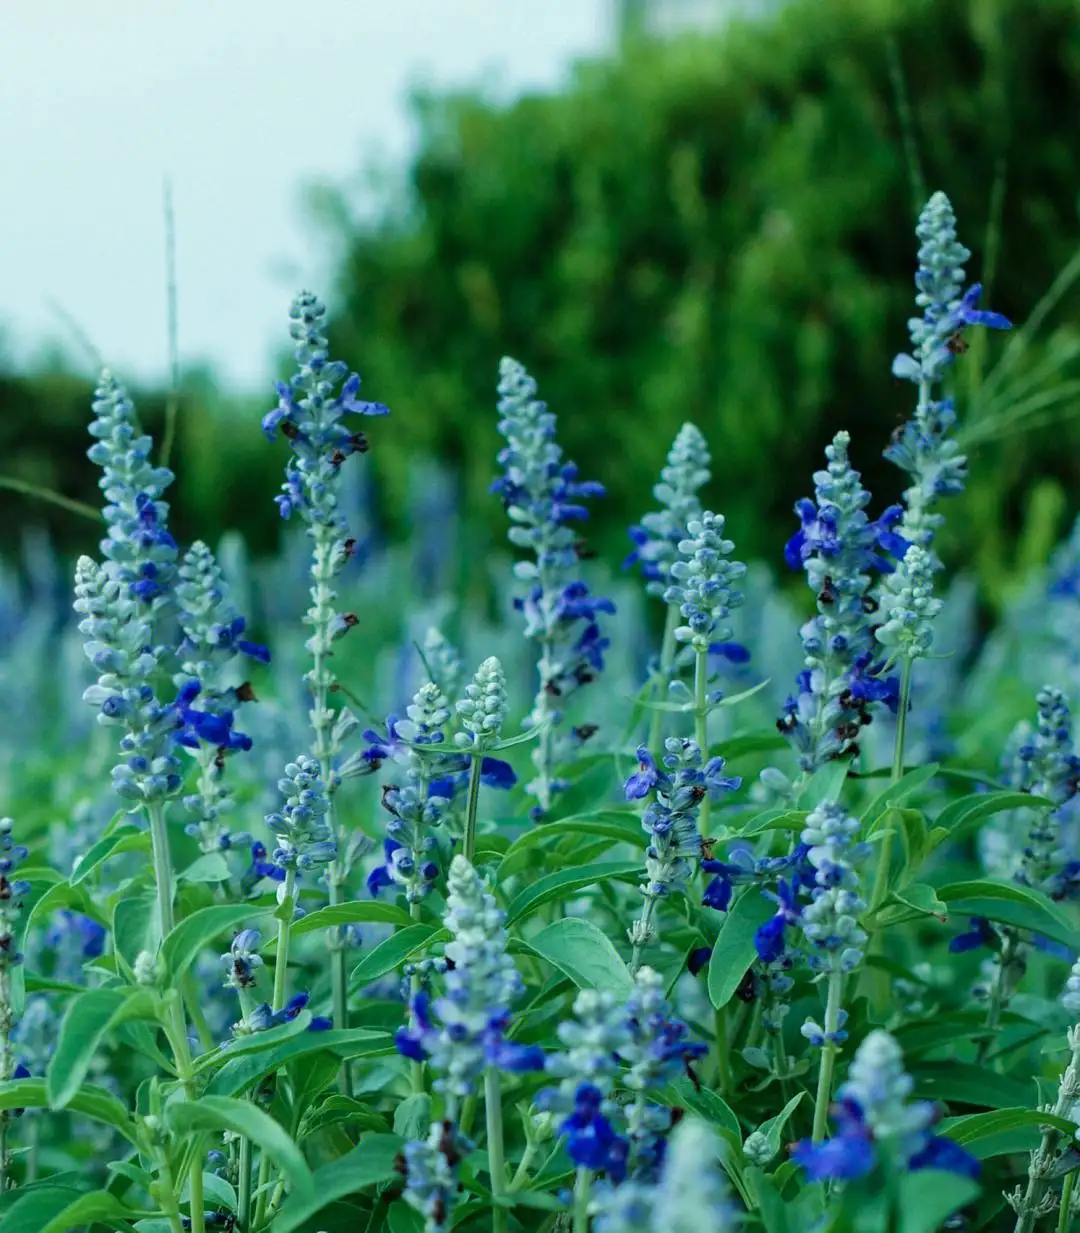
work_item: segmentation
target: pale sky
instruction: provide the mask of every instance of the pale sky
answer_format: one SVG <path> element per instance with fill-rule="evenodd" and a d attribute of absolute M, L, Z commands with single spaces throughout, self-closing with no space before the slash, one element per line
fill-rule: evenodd
<path fill-rule="evenodd" d="M 181 358 L 210 360 L 226 383 L 250 390 L 269 383 L 271 349 L 284 338 L 289 297 L 300 287 L 323 290 L 330 256 L 327 239 L 305 214 L 302 188 L 320 180 L 348 186 L 357 209 L 365 208 L 361 172 L 371 163 L 400 168 L 413 140 L 404 99 L 411 84 L 480 85 L 501 96 L 559 84 L 574 57 L 603 51 L 612 41 L 611 0 L 164 0 L 1 0 L 0 19 L 4 64 L 0 79 L 0 341 L 19 361 L 29 359 L 48 339 L 70 338 L 49 302 L 62 305 L 124 379 L 162 378 L 167 368 L 162 185 L 166 175 L 172 180 L 176 219 Z"/>

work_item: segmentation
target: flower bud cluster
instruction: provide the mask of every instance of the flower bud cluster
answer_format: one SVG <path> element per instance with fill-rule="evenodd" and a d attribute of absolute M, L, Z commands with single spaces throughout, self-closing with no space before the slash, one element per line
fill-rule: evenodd
<path fill-rule="evenodd" d="M 272 862 L 281 869 L 310 870 L 335 859 L 337 845 L 326 818 L 329 808 L 329 802 L 318 764 L 313 758 L 302 755 L 285 767 L 285 776 L 277 782 L 279 790 L 285 799 L 282 808 L 266 817 L 266 824 L 277 838 L 277 846 L 271 855 Z"/>
<path fill-rule="evenodd" d="M 727 559 L 735 547 L 733 542 L 723 537 L 724 516 L 707 511 L 687 522 L 687 535 L 678 544 L 679 559 L 672 563 L 670 569 L 671 584 L 664 594 L 665 603 L 677 606 L 684 623 L 676 627 L 675 636 L 678 641 L 689 645 L 697 653 L 706 653 L 714 642 L 726 643 L 732 636 L 731 628 L 722 625 L 732 610 L 743 602 L 743 595 L 732 585 L 747 572 L 744 563 Z"/>

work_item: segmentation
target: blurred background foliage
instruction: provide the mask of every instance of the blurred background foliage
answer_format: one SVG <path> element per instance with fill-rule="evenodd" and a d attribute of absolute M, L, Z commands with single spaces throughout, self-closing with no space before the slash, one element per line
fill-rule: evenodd
<path fill-rule="evenodd" d="M 1080 9 L 1073 0 L 793 0 L 767 19 L 661 40 L 630 30 L 611 57 L 578 65 L 563 92 L 496 104 L 475 93 L 427 94 L 413 99 L 420 140 L 406 176 L 361 217 L 331 185 L 311 189 L 319 221 L 341 257 L 329 300 L 334 351 L 362 371 L 366 395 L 390 403 L 394 419 L 374 425 L 371 461 L 375 510 L 391 538 L 406 534 L 422 464 L 435 459 L 457 476 L 457 502 L 477 562 L 505 536 L 499 503 L 487 494 L 497 448 L 494 384 L 499 356 L 510 353 L 531 368 L 558 420 L 566 452 L 610 490 L 590 534 L 597 549 L 617 561 L 679 424 L 691 418 L 708 434 L 716 461 L 710 503 L 724 512 L 742 558 L 776 560 L 793 526 L 792 501 L 808 492 L 825 443 L 842 426 L 854 432 L 853 455 L 880 508 L 898 496 L 902 478 L 880 452 L 912 405 L 912 388 L 888 375 L 911 313 L 915 212 L 932 188 L 950 194 L 990 306 L 1031 327 L 1006 339 L 980 337 L 955 369 L 962 422 L 968 426 L 973 474 L 968 492 L 951 506 L 941 545 L 948 564 L 975 568 L 985 601 L 1000 602 L 1021 567 L 1044 556 L 1077 507 L 1080 488 L 1080 330 L 1076 330 L 1080 177 L 1074 122 L 1080 111 Z M 181 387 L 173 524 L 184 540 L 239 527 L 256 553 L 274 549 L 278 531 L 269 506 L 283 459 L 260 435 L 257 418 L 274 399 L 224 399 L 207 371 L 186 371 Z M 0 445 L 6 474 L 96 504 L 93 469 L 84 462 L 90 384 L 59 362 L 48 371 L 0 373 Z M 0 491 L 0 541 L 10 547 L 28 518 L 40 519 L 72 551 L 93 542 L 93 527 L 60 510 Z M 149 430 L 160 431 L 165 391 L 134 391 Z"/>

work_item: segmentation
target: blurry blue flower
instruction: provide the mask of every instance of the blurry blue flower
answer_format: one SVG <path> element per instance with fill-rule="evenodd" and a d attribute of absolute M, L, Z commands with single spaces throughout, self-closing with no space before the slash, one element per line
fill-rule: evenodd
<path fill-rule="evenodd" d="M 998 943 L 997 936 L 987 919 L 979 917 L 969 917 L 969 931 L 956 935 L 950 940 L 948 948 L 951 953 L 964 953 L 982 947 L 996 949 Z"/>

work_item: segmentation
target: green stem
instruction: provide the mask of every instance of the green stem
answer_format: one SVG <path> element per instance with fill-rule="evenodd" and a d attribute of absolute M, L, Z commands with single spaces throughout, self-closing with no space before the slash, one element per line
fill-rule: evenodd
<path fill-rule="evenodd" d="M 538 1153 L 537 1145 L 533 1142 L 527 1142 L 520 1161 L 508 1188 L 508 1193 L 513 1193 L 527 1183 L 529 1170 Z"/>
<path fill-rule="evenodd" d="M 1072 1222 L 1071 1218 L 1072 1198 L 1078 1174 L 1074 1171 L 1065 1176 L 1059 1208 L 1058 1228 L 1057 1233 L 1067 1233 Z"/>
<path fill-rule="evenodd" d="M 827 1038 L 838 1030 L 841 1005 L 843 977 L 839 971 L 829 973 L 826 1010 L 824 1027 L 826 1035 L 822 1048 L 814 1114 L 812 1141 L 817 1144 L 824 1140 L 832 1091 L 833 1072 L 838 1048 Z"/>
<path fill-rule="evenodd" d="M 177 1074 L 189 1101 L 197 1101 L 198 1089 L 188 1040 L 183 1001 L 179 991 L 174 991 L 163 1026 L 175 1059 Z M 191 1233 L 205 1233 L 205 1210 L 201 1147 L 201 1134 L 196 1139 L 189 1182 L 189 1198 Z M 166 1174 L 172 1187 L 171 1175 L 166 1167 Z"/>
<path fill-rule="evenodd" d="M 1055 1127 L 1047 1127 L 1043 1131 L 1040 1145 L 1031 1155 L 1027 1188 L 1019 1206 L 1015 1233 L 1032 1233 L 1054 1174 L 1064 1133 Z M 1060 1081 L 1057 1100 L 1053 1112 L 1056 1117 L 1068 1120 L 1080 1089 L 1080 1025 L 1069 1029 L 1070 1062 Z"/>
<path fill-rule="evenodd" d="M 652 919 L 655 912 L 656 898 L 650 895 L 646 897 L 640 918 L 636 924 L 635 929 L 640 940 L 634 942 L 629 970 L 632 977 L 636 975 L 641 966 L 644 948 L 652 938 Z"/>
<path fill-rule="evenodd" d="M 1000 1022 L 1001 1016 L 1009 999 L 1009 982 L 1011 978 L 1011 970 L 1020 949 L 1019 937 L 1014 930 L 1006 930 L 1004 934 L 1002 948 L 998 956 L 997 970 L 991 988 L 985 1024 L 988 1032 L 979 1043 L 976 1053 L 976 1062 L 981 1066 L 995 1041 L 994 1034 Z"/>
<path fill-rule="evenodd" d="M 410 1063 L 411 1089 L 414 1094 L 422 1094 L 425 1090 L 424 1063 L 415 1060 Z M 410 978 L 410 1012 L 421 990 L 421 979 L 419 973 L 414 973 Z M 410 903 L 410 917 L 415 922 L 419 922 L 421 918 L 420 902 Z"/>
<path fill-rule="evenodd" d="M 294 912 L 295 880 L 296 876 L 295 869 L 289 868 L 286 873 L 283 889 L 283 898 L 280 908 L 282 915 L 278 921 L 277 947 L 275 957 L 274 982 L 272 1009 L 276 1012 L 283 1008 L 287 999 L 287 969 L 289 954 L 291 927 Z"/>
<path fill-rule="evenodd" d="M 463 844 L 463 852 L 466 859 L 472 864 L 475 858 L 477 831 L 477 816 L 482 764 L 482 752 L 475 752 L 471 758 Z"/>
<path fill-rule="evenodd" d="M 250 1138 L 243 1136 L 240 1141 L 238 1192 L 238 1225 L 239 1233 L 250 1233 L 252 1166 L 252 1146 Z"/>
<path fill-rule="evenodd" d="M 901 674 L 900 693 L 891 782 L 894 786 L 903 776 L 905 738 L 910 697 L 913 659 L 905 657 Z M 871 911 L 879 909 L 888 892 L 893 837 L 891 828 L 886 830 L 880 845 L 871 902 Z"/>
<path fill-rule="evenodd" d="M 695 704 L 694 712 L 695 722 L 695 738 L 700 750 L 703 764 L 708 761 L 709 753 L 707 726 L 708 711 L 707 692 L 708 655 L 707 651 L 697 651 L 695 659 L 694 684 Z M 708 838 L 709 830 L 709 797 L 707 792 L 701 800 L 699 815 L 699 832 L 704 838 Z"/>
<path fill-rule="evenodd" d="M 506 1196 L 506 1185 L 503 1123 L 499 1072 L 494 1066 L 488 1066 L 485 1071 L 485 1106 L 488 1155 L 492 1194 L 494 1201 L 492 1212 L 492 1233 L 507 1233 L 507 1209 L 498 1202 Z"/>
<path fill-rule="evenodd" d="M 162 941 L 174 928 L 173 902 L 173 878 L 168 838 L 163 807 L 160 802 L 146 806 L 148 816 L 158 907 L 158 917 Z"/>
<path fill-rule="evenodd" d="M 589 1206 L 591 1186 L 591 1171 L 580 1165 L 577 1170 L 574 1191 L 573 1220 L 573 1233 L 588 1233 L 589 1227 Z"/>
<path fill-rule="evenodd" d="M 678 617 L 678 611 L 673 605 L 667 605 L 659 668 L 659 680 L 655 683 L 651 698 L 654 703 L 664 700 L 672 669 L 676 648 L 675 633 Z M 665 713 L 658 709 L 654 709 L 651 714 L 648 742 L 648 748 L 654 755 L 658 754 L 663 728 Z"/>
<path fill-rule="evenodd" d="M 730 1067 L 729 1046 L 726 1024 L 726 1006 L 715 1011 L 714 1019 L 715 1041 L 717 1053 L 717 1087 L 720 1095 L 724 1096 L 731 1090 L 732 1078 Z"/>

